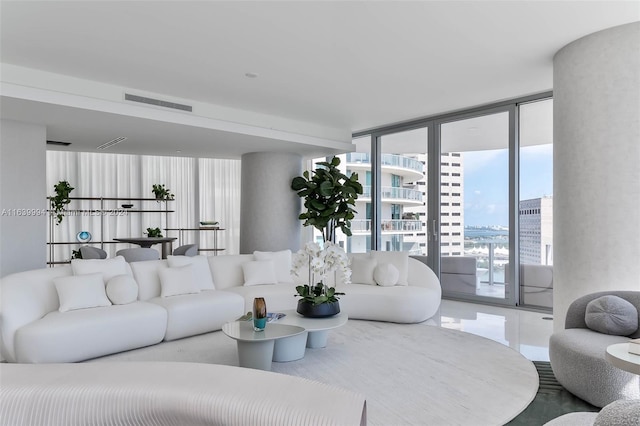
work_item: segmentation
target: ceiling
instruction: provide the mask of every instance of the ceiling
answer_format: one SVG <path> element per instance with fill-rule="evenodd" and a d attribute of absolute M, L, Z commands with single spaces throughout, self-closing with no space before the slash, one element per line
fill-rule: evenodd
<path fill-rule="evenodd" d="M 3 63 L 181 99 L 333 129 L 346 134 L 412 119 L 552 90 L 553 55 L 569 42 L 602 29 L 640 20 L 640 1 L 471 1 L 355 2 L 303 1 L 116 2 L 112 1 L 67 2 L 63 1 L 1 2 L 0 58 Z M 279 141 L 276 134 L 267 137 L 129 116 L 123 112 L 110 114 L 30 99 L 2 96 L 2 117 L 47 125 L 47 139 L 72 141 L 74 150 L 89 150 L 120 135 L 130 138 L 109 151 L 171 155 L 234 157 L 264 147 L 314 154 L 314 142 Z M 328 149 L 339 150 L 339 143 Z"/>

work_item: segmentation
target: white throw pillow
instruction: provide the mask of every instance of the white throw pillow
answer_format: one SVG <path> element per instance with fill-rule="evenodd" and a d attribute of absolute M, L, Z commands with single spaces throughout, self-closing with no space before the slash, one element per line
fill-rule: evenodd
<path fill-rule="evenodd" d="M 394 286 L 398 284 L 399 275 L 399 271 L 393 264 L 389 263 L 380 263 L 375 267 L 374 274 L 374 278 L 376 282 L 379 286 Z"/>
<path fill-rule="evenodd" d="M 178 295 L 200 293 L 200 287 L 194 278 L 193 265 L 186 265 L 180 267 L 159 269 L 158 273 L 160 278 L 161 288 L 161 297 L 168 297 Z"/>
<path fill-rule="evenodd" d="M 103 277 L 103 284 L 105 284 L 112 278 L 117 275 L 131 275 L 130 270 L 123 256 L 116 256 L 115 258 L 107 259 L 72 259 L 71 264 L 72 270 L 74 275 L 83 275 L 97 273 L 102 273 Z"/>
<path fill-rule="evenodd" d="M 215 286 L 212 277 L 211 271 L 209 267 L 209 263 L 206 256 L 200 255 L 191 257 L 189 256 L 176 256 L 168 255 L 167 260 L 170 268 L 188 265 L 193 265 L 194 278 L 201 290 L 214 290 Z"/>
<path fill-rule="evenodd" d="M 384 251 L 371 251 L 370 254 L 372 258 L 377 260 L 378 264 L 383 263 L 389 263 L 394 265 L 399 272 L 398 285 L 408 285 L 408 260 L 409 256 L 408 252 Z"/>
<path fill-rule="evenodd" d="M 376 282 L 374 278 L 374 271 L 378 262 L 374 259 L 360 256 L 356 257 L 355 256 L 351 258 L 351 282 L 357 284 L 361 284 L 376 285 Z"/>
<path fill-rule="evenodd" d="M 126 275 L 117 275 L 109 280 L 106 285 L 106 292 L 107 296 L 112 303 L 116 305 L 122 305 L 132 303 L 136 301 L 138 296 L 138 285 L 133 277 Z"/>
<path fill-rule="evenodd" d="M 112 305 L 106 295 L 102 273 L 93 273 L 93 274 L 69 276 L 55 278 L 53 281 L 57 291 L 60 303 L 59 311 L 62 312 L 79 309 L 109 306 Z"/>
<path fill-rule="evenodd" d="M 244 286 L 249 286 L 267 284 L 277 284 L 277 277 L 275 271 L 274 262 L 270 260 L 264 261 L 252 261 L 244 263 L 242 265 L 244 276 Z"/>
<path fill-rule="evenodd" d="M 277 281 L 281 283 L 294 283 L 291 275 L 292 261 L 292 254 L 291 250 L 281 250 L 283 251 L 271 252 L 254 251 L 254 256 L 257 261 L 265 261 L 269 260 L 273 261 L 276 275 Z"/>

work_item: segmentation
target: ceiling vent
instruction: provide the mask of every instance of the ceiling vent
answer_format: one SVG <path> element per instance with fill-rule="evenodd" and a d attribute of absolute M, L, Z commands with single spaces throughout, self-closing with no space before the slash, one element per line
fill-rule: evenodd
<path fill-rule="evenodd" d="M 47 145 L 62 146 L 68 146 L 72 144 L 69 142 L 67 142 L 57 141 L 48 140 L 46 141 Z"/>
<path fill-rule="evenodd" d="M 168 108 L 175 109 L 183 111 L 192 112 L 192 106 L 188 105 L 180 104 L 174 102 L 170 102 L 162 100 L 145 97 L 131 94 L 125 93 L 125 100 L 153 105 Z"/>
<path fill-rule="evenodd" d="M 127 139 L 127 137 L 118 137 L 101 145 L 96 148 L 102 150 L 103 150 L 111 147 Z"/>

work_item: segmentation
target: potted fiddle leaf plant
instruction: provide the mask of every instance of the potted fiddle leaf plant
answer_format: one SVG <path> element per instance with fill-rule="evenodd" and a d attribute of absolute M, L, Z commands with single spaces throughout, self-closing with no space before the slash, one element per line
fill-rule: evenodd
<path fill-rule="evenodd" d="M 62 221 L 66 210 L 66 206 L 71 202 L 70 198 L 70 194 L 75 188 L 70 186 L 69 182 L 65 180 L 66 181 L 59 181 L 54 187 L 55 195 L 49 198 L 50 202 L 50 206 L 52 210 L 52 214 L 56 216 L 56 225 L 59 225 Z"/>
<path fill-rule="evenodd" d="M 299 215 L 299 219 L 304 221 L 304 226 L 313 226 L 322 233 L 324 241 L 335 242 L 335 232 L 338 228 L 347 236 L 351 236 L 351 221 L 357 212 L 354 207 L 357 199 L 363 192 L 363 187 L 358 181 L 358 173 L 353 173 L 348 176 L 339 171 L 340 159 L 334 156 L 330 162 L 320 162 L 314 171 L 305 171 L 302 176 L 295 177 L 292 181 L 291 187 L 304 202 L 305 211 Z"/>

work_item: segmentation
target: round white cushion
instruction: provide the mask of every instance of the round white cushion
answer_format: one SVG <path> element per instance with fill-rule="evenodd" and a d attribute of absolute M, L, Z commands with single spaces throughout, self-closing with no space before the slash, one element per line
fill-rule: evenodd
<path fill-rule="evenodd" d="M 377 284 L 381 286 L 395 286 L 398 282 L 400 273 L 396 266 L 390 263 L 378 263 L 374 270 L 374 278 Z"/>
<path fill-rule="evenodd" d="M 107 282 L 106 291 L 107 296 L 113 304 L 120 305 L 132 303 L 137 300 L 138 292 L 138 286 L 134 278 L 129 275 L 116 275 Z"/>

